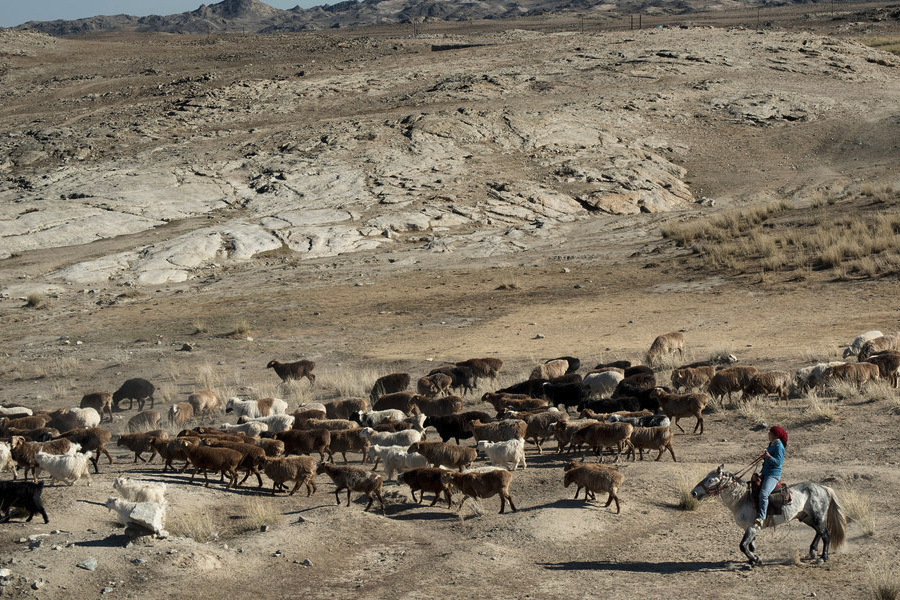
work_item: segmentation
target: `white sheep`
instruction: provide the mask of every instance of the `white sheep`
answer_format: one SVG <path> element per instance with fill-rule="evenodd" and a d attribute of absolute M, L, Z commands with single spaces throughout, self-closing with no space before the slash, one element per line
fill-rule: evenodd
<path fill-rule="evenodd" d="M 234 396 L 227 401 L 225 409 L 226 412 L 234 412 L 237 417 L 244 416 L 253 419 L 273 415 L 286 413 L 288 405 L 284 400 L 273 398 L 265 398 L 257 400 L 242 400 Z"/>
<path fill-rule="evenodd" d="M 32 416 L 33 412 L 32 410 L 26 407 L 18 406 L 8 407 L 0 406 L 0 417 L 16 418 L 26 416 Z"/>
<path fill-rule="evenodd" d="M 372 445 L 389 446 L 404 446 L 408 448 L 411 445 L 420 441 L 422 437 L 422 433 L 413 429 L 404 430 L 396 432 L 378 432 L 371 428 L 367 427 L 361 429 L 359 432 L 360 437 L 368 439 Z"/>
<path fill-rule="evenodd" d="M 154 502 L 161 503 L 165 502 L 164 495 L 167 487 L 165 483 L 153 483 L 122 477 L 116 477 L 114 481 L 113 486 L 123 498 L 135 502 Z"/>
<path fill-rule="evenodd" d="M 428 466 L 428 460 L 422 455 L 416 452 L 409 453 L 407 447 L 401 446 L 388 446 L 384 447 L 376 445 L 370 448 L 370 454 L 374 454 L 378 460 L 384 460 L 385 481 L 393 480 L 395 473 L 404 471 L 413 468 Z"/>
<path fill-rule="evenodd" d="M 37 452 L 35 459 L 37 464 L 36 475 L 40 474 L 41 470 L 47 470 L 52 480 L 61 482 L 71 486 L 82 477 L 86 477 L 89 485 L 91 480 L 89 472 L 89 461 L 94 455 L 93 450 L 83 454 L 76 452 L 71 455 L 59 455 Z"/>
<path fill-rule="evenodd" d="M 508 470 L 515 471 L 521 462 L 524 471 L 527 467 L 525 459 L 524 441 L 523 437 L 511 440 L 498 442 L 492 442 L 484 440 L 479 441 L 476 446 L 477 450 L 484 453 L 490 461 L 492 465 L 503 466 Z M 512 463 L 512 468 L 508 467 Z"/>
<path fill-rule="evenodd" d="M 109 497 L 105 504 L 108 509 L 116 511 L 116 520 L 127 527 L 137 525 L 143 529 L 161 537 L 167 537 L 168 533 L 163 528 L 167 504 L 155 502 L 135 502 L 121 498 Z"/>
<path fill-rule="evenodd" d="M 266 424 L 268 432 L 275 433 L 292 429 L 295 422 L 295 416 L 287 414 L 276 414 L 271 416 L 252 418 L 246 416 L 242 416 L 237 420 L 240 424 L 252 422 Z"/>
<path fill-rule="evenodd" d="M 881 337 L 884 335 L 881 331 L 876 330 L 872 330 L 859 335 L 853 341 L 843 352 L 843 358 L 845 359 L 852 356 L 857 356 L 865 342 Z"/>
<path fill-rule="evenodd" d="M 617 371 L 603 371 L 601 372 L 593 372 L 586 374 L 582 380 L 582 385 L 591 396 L 603 397 L 607 397 L 611 396 L 620 381 L 624 379 L 624 375 Z"/>
<path fill-rule="evenodd" d="M 391 419 L 397 422 L 403 421 L 408 416 L 403 411 L 396 409 L 389 409 L 385 410 L 375 411 L 372 410 L 364 412 L 359 410 L 351 415 L 351 419 L 359 423 L 364 426 L 374 427 Z"/>
<path fill-rule="evenodd" d="M 250 421 L 242 424 L 230 424 L 226 423 L 221 426 L 222 429 L 227 430 L 236 430 L 246 434 L 252 437 L 260 437 L 261 433 L 268 431 L 268 427 L 265 423 L 254 421 Z"/>
<path fill-rule="evenodd" d="M 5 442 L 0 442 L 0 473 L 6 470 L 10 470 L 15 474 L 16 467 L 11 455 L 11 451 L 9 443 Z"/>

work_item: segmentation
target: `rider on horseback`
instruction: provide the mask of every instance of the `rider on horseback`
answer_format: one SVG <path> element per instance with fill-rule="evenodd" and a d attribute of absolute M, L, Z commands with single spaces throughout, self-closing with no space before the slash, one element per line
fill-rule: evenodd
<path fill-rule="evenodd" d="M 766 516 L 770 494 L 780 480 L 788 437 L 784 429 L 778 426 L 772 426 L 768 433 L 770 443 L 763 455 L 764 459 L 760 475 L 762 481 L 759 493 L 758 516 L 754 524 L 756 528 L 762 528 Z"/>

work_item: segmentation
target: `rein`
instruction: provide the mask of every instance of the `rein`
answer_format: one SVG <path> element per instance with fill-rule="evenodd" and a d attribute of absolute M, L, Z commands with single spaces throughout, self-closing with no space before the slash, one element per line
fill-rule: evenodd
<path fill-rule="evenodd" d="M 764 454 L 762 454 L 754 460 L 737 474 L 730 475 L 731 479 L 727 484 L 722 485 L 722 481 L 720 481 L 712 487 L 708 488 L 701 482 L 699 485 L 706 495 L 711 496 L 716 496 L 720 494 L 737 483 L 744 483 L 741 478 L 743 476 L 755 468 L 755 465 L 764 458 Z"/>

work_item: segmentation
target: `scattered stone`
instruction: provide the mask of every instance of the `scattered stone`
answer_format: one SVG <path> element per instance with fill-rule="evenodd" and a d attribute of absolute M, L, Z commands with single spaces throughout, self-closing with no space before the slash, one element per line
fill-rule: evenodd
<path fill-rule="evenodd" d="M 111 586 L 107 586 L 103 588 L 100 593 L 104 595 L 110 593 L 114 591 L 114 588 L 110 587 Z"/>
<path fill-rule="evenodd" d="M 542 334 L 538 333 L 531 339 L 543 339 L 546 337 Z"/>
<path fill-rule="evenodd" d="M 262 525 L 260 528 L 260 532 L 268 532 L 270 529 L 271 528 L 267 525 Z"/>
<path fill-rule="evenodd" d="M 98 560 L 94 557 L 90 557 L 80 562 L 75 566 L 90 571 L 95 571 L 98 565 Z"/>
<path fill-rule="evenodd" d="M 146 562 L 144 559 L 140 558 L 133 558 L 131 562 L 136 565 L 144 564 Z"/>
<path fill-rule="evenodd" d="M 178 351 L 192 352 L 195 348 L 191 345 L 192 344 L 184 343 L 180 349 Z"/>
<path fill-rule="evenodd" d="M 305 558 L 302 564 L 305 566 L 309 567 L 313 566 L 313 565 L 312 561 L 308 558 Z"/>
<path fill-rule="evenodd" d="M 38 590 L 45 586 L 45 581 L 41 579 L 34 581 L 30 587 L 34 590 Z"/>

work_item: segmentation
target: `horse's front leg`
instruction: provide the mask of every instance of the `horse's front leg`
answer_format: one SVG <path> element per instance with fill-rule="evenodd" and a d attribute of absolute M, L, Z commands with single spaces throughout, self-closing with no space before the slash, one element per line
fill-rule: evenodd
<path fill-rule="evenodd" d="M 759 530 L 752 526 L 747 528 L 740 544 L 740 549 L 748 558 L 751 566 L 761 564 L 761 559 L 755 552 L 755 538 Z"/>

